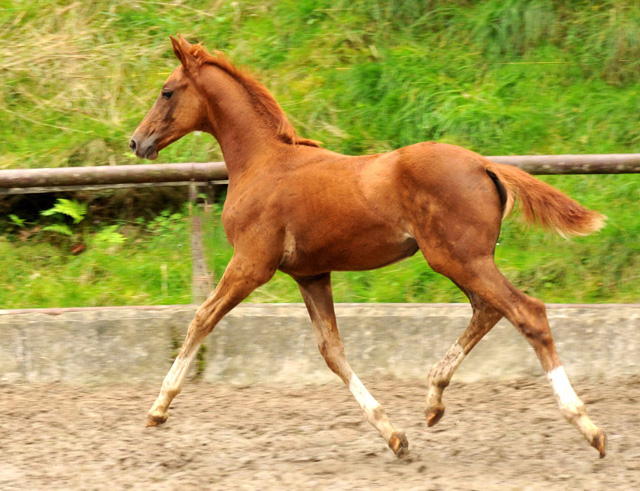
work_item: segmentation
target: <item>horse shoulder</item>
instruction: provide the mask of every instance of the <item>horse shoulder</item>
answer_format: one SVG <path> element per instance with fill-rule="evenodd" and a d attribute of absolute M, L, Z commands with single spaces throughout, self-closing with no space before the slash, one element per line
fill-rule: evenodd
<path fill-rule="evenodd" d="M 273 234 L 279 225 L 278 213 L 273 204 L 278 200 L 274 197 L 279 181 L 276 177 L 268 175 L 257 175 L 250 178 L 234 184 L 234 186 L 229 188 L 227 197 L 224 204 L 221 221 L 229 242 L 236 247 L 240 238 L 251 241 L 262 240 L 268 240 L 269 236 Z M 267 222 L 270 226 L 266 227 Z"/>

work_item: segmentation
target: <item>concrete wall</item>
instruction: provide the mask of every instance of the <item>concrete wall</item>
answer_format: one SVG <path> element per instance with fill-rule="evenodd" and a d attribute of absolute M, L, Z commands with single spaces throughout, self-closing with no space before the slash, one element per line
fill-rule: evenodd
<path fill-rule="evenodd" d="M 195 305 L 176 306 L 82 309 L 0 310 L 0 381 L 92 383 L 139 381 L 160 382 L 170 366 L 195 311 Z M 303 304 L 242 304 L 226 317 L 206 341 L 207 348 L 203 378 L 208 381 L 238 384 L 287 382 L 318 383 L 336 380 L 320 356 L 310 322 Z M 425 378 L 432 364 L 440 359 L 466 326 L 471 316 L 470 306 L 462 304 L 342 304 L 336 306 L 338 321 L 351 365 L 360 377 L 381 374 L 405 378 Z M 571 377 L 600 377 L 640 373 L 640 304 L 628 305 L 549 305 L 548 313 L 558 351 Z M 502 320 L 474 350 L 456 373 L 456 380 L 471 381 L 486 378 L 509 378 L 542 374 L 532 349 L 510 324 Z"/>

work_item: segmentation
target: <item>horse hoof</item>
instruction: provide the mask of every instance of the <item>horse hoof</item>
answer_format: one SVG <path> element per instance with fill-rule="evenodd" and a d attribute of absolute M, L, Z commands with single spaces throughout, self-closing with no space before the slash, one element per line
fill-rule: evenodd
<path fill-rule="evenodd" d="M 445 410 L 444 406 L 437 405 L 439 406 L 429 407 L 425 412 L 428 427 L 431 427 L 438 423 L 444 414 Z"/>
<path fill-rule="evenodd" d="M 408 441 L 403 431 L 395 431 L 392 435 L 389 442 L 389 446 L 394 452 L 396 456 L 400 459 L 406 457 L 409 453 L 409 446 Z"/>
<path fill-rule="evenodd" d="M 165 423 L 167 421 L 168 417 L 168 413 L 162 416 L 157 416 L 149 414 L 147 418 L 146 425 L 144 426 L 149 427 L 158 426 Z"/>
<path fill-rule="evenodd" d="M 607 438 L 605 433 L 602 429 L 598 429 L 598 430 L 592 441 L 591 445 L 600 453 L 600 458 L 604 458 L 606 454 Z"/>

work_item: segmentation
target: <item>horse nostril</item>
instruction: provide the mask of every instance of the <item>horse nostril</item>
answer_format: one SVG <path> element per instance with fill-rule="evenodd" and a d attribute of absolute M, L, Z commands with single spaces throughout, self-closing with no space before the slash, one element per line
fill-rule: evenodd
<path fill-rule="evenodd" d="M 135 152 L 137 147 L 136 141 L 133 139 L 132 138 L 129 145 L 131 149 L 131 150 Z"/>

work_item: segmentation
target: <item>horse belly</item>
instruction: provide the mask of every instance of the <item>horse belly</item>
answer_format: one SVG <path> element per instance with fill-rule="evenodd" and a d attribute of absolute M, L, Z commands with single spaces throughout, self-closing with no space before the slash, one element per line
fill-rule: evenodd
<path fill-rule="evenodd" d="M 350 257 L 346 254 L 341 257 L 347 259 L 342 265 L 342 267 L 337 267 L 333 270 L 340 271 L 353 271 L 377 269 L 400 261 L 414 255 L 419 249 L 417 242 L 415 239 L 407 234 L 404 240 L 397 242 L 384 244 L 380 244 L 371 248 L 363 247 L 356 251 L 354 251 Z"/>
<path fill-rule="evenodd" d="M 280 268 L 285 273 L 300 276 L 311 276 L 333 271 L 358 271 L 376 269 L 402 260 L 415 254 L 419 248 L 415 239 L 408 234 L 403 234 L 392 239 L 377 240 L 356 234 L 318 246 L 310 247 L 302 241 L 295 244 L 291 236 L 288 241 Z"/>

